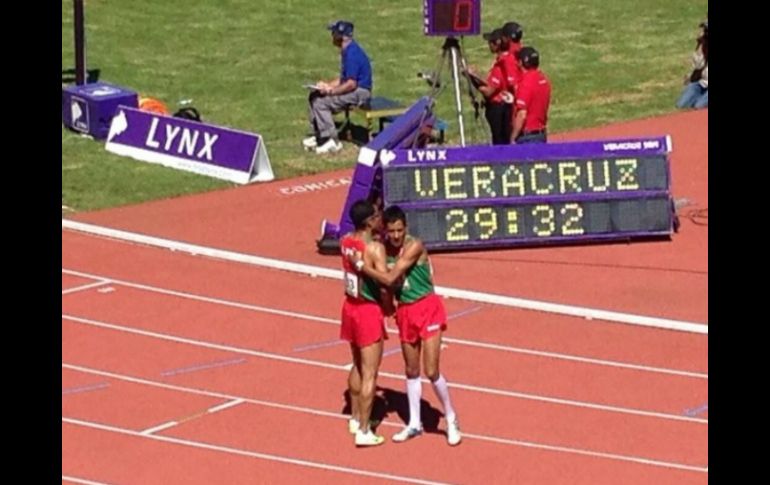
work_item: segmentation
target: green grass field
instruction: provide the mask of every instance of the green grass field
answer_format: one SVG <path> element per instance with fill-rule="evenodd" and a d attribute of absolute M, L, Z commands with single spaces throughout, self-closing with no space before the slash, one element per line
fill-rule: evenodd
<path fill-rule="evenodd" d="M 371 56 L 375 73 L 375 92 L 408 103 L 427 93 L 429 88 L 415 73 L 436 68 L 443 39 L 422 36 L 422 2 L 415 0 L 287 0 L 275 1 L 239 0 L 138 0 L 120 2 L 86 1 L 87 69 L 100 69 L 100 79 L 161 99 L 173 110 L 182 99 L 191 99 L 207 122 L 263 134 L 276 177 L 281 178 L 352 167 L 358 150 L 352 144 L 339 154 L 321 157 L 303 151 L 299 140 L 306 135 L 307 92 L 300 86 L 306 82 L 337 75 L 338 55 L 325 26 L 340 17 L 355 22 L 357 39 Z M 536 2 L 512 2 L 508 0 L 483 0 L 482 29 L 486 31 L 514 19 L 524 27 L 524 44 L 539 48 L 542 68 L 553 82 L 553 94 L 549 128 L 551 133 L 672 112 L 698 29 L 707 9 L 706 0 L 540 0 Z M 230 183 L 119 157 L 105 151 L 102 143 L 84 138 L 62 128 L 62 204 L 80 212 L 226 187 Z M 62 70 L 74 68 L 72 0 L 62 0 Z M 493 60 L 482 37 L 464 38 L 464 50 L 468 62 L 484 70 Z M 448 143 L 459 142 L 452 92 L 447 90 L 437 100 L 437 114 L 449 122 Z M 471 138 L 482 143 L 483 130 L 474 123 L 467 129 Z"/>

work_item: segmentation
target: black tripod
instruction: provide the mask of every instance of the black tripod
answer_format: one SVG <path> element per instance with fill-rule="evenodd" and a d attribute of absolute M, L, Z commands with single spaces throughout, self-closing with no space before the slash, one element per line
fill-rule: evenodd
<path fill-rule="evenodd" d="M 468 93 L 475 111 L 475 116 L 478 120 L 480 104 L 476 97 L 474 90 L 474 84 L 467 70 L 467 63 L 457 38 L 453 37 L 447 37 L 442 47 L 442 52 L 437 69 L 434 76 L 429 79 L 431 86 L 430 98 L 435 99 L 441 87 L 441 74 L 445 64 L 451 66 L 451 73 L 454 90 L 457 116 L 460 133 L 461 146 L 465 146 L 465 133 L 460 88 L 460 77 L 462 75 L 467 83 Z"/>

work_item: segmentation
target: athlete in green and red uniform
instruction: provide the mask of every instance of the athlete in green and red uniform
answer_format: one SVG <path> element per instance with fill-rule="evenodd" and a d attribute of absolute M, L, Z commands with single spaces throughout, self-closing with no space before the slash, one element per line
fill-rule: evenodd
<path fill-rule="evenodd" d="M 442 404 L 447 422 L 447 440 L 450 445 L 458 445 L 462 439 L 455 411 L 452 407 L 446 380 L 440 373 L 439 364 L 442 331 L 446 329 L 446 313 L 442 300 L 435 294 L 431 266 L 427 251 L 420 239 L 408 235 L 405 214 L 398 206 L 390 206 L 383 215 L 387 236 L 385 247 L 389 270 L 385 272 L 370 265 L 363 266 L 364 273 L 384 285 L 393 287 L 398 304 L 396 319 L 404 357 L 410 415 L 409 423 L 403 430 L 393 436 L 393 441 L 403 442 L 422 433 L 420 406 L 422 387 L 420 379 L 420 354 L 422 353 L 424 371 Z"/>
<path fill-rule="evenodd" d="M 385 441 L 382 436 L 374 434 L 369 425 L 376 388 L 376 379 L 382 355 L 383 341 L 387 336 L 384 326 L 384 317 L 380 285 L 360 271 L 367 265 L 383 270 L 387 269 L 380 242 L 375 243 L 373 233 L 381 229 L 382 224 L 381 215 L 371 202 L 362 200 L 354 203 L 350 210 L 350 216 L 355 228 L 353 232 L 343 237 L 340 242 L 345 286 L 345 297 L 342 309 L 340 337 L 350 343 L 353 362 L 348 380 L 352 414 L 349 424 L 349 431 L 355 435 L 355 445 L 360 446 L 372 446 L 381 444 Z M 378 255 L 373 254 L 376 243 Z M 355 258 L 356 263 L 350 263 Z"/>

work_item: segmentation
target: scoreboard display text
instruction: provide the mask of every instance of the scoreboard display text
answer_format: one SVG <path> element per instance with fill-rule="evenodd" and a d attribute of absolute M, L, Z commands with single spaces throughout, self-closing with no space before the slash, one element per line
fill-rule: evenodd
<path fill-rule="evenodd" d="M 385 206 L 398 205 L 406 212 L 410 231 L 432 249 L 475 248 L 612 240 L 671 235 L 674 218 L 672 206 L 667 138 L 659 138 L 657 148 L 641 149 L 641 142 L 634 141 L 616 145 L 599 142 L 509 146 L 452 148 L 436 150 L 398 150 L 381 153 Z"/>

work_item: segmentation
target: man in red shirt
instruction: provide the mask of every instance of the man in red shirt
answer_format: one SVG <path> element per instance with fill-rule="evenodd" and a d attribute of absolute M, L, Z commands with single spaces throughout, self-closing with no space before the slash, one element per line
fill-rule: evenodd
<path fill-rule="evenodd" d="M 488 42 L 490 52 L 496 54 L 496 58 L 484 82 L 479 81 L 477 85 L 478 90 L 485 96 L 485 116 L 489 124 L 492 136 L 492 145 L 510 144 L 512 99 L 511 88 L 507 80 L 506 65 L 511 66 L 510 55 L 503 47 L 503 34 L 501 29 L 496 29 L 489 33 L 483 34 L 483 38 Z"/>
<path fill-rule="evenodd" d="M 522 47 L 521 40 L 523 36 L 523 31 L 521 27 L 518 23 L 511 21 L 503 25 L 501 29 L 508 43 L 507 49 L 510 55 L 512 68 L 508 73 L 508 80 L 510 85 L 514 87 L 513 92 L 515 97 L 515 88 L 518 84 L 522 76 L 522 72 L 518 66 L 516 59 L 518 53 Z"/>
<path fill-rule="evenodd" d="M 511 139 L 513 143 L 547 143 L 547 121 L 551 95 L 551 84 L 545 74 L 539 70 L 540 57 L 538 51 L 531 47 L 523 47 L 518 53 L 518 63 L 523 73 L 516 95 L 513 120 L 513 130 Z"/>

